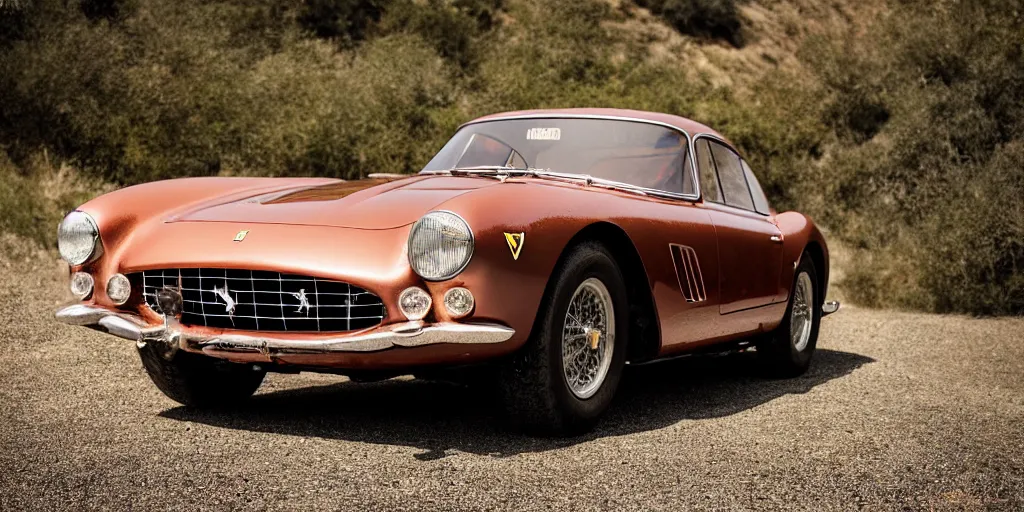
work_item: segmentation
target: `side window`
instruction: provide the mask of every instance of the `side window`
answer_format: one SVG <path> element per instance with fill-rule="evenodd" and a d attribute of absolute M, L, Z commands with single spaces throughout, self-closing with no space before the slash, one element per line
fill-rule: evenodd
<path fill-rule="evenodd" d="M 710 143 L 712 154 L 718 172 L 718 176 L 726 204 L 736 207 L 753 211 L 754 207 L 753 200 L 747 185 L 739 156 L 725 146 L 717 143 Z"/>
<path fill-rule="evenodd" d="M 722 202 L 721 195 L 713 161 L 711 155 L 707 140 L 705 139 L 698 139 L 695 144 L 696 150 L 698 168 L 700 176 L 701 189 L 705 200 L 716 202 Z"/>
<path fill-rule="evenodd" d="M 755 211 L 764 215 L 770 215 L 770 206 L 766 197 L 756 177 L 745 160 L 741 160 L 742 166 L 753 201 Z"/>

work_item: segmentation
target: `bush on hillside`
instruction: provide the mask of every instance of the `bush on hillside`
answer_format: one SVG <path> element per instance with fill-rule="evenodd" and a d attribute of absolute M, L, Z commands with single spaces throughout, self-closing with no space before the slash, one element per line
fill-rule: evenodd
<path fill-rule="evenodd" d="M 837 146 L 822 179 L 836 182 L 826 200 L 837 213 L 835 226 L 845 239 L 875 256 L 871 258 L 854 258 L 849 288 L 863 290 L 860 299 L 870 305 L 911 307 L 942 311 L 994 314 L 1024 314 L 1024 205 L 1024 57 L 1019 38 L 1024 26 L 1013 5 L 993 1 L 964 3 L 949 0 L 940 2 L 906 2 L 872 32 L 852 40 L 854 50 L 871 58 L 849 59 L 850 40 L 818 53 L 816 69 L 830 92 L 832 104 L 825 112 L 854 112 L 866 96 L 890 114 L 886 122 L 851 143 Z M 824 122 L 833 127 L 840 138 L 858 124 L 842 116 L 826 115 Z M 898 269 L 905 286 L 872 281 L 866 276 L 892 274 Z"/>
<path fill-rule="evenodd" d="M 118 21 L 123 20 L 129 16 L 136 8 L 135 0 L 79 0 L 79 7 L 84 16 L 92 21 L 106 20 L 111 21 Z"/>
<path fill-rule="evenodd" d="M 480 36 L 485 32 L 497 27 L 496 15 L 502 4 L 502 0 L 428 0 L 424 2 L 413 0 L 393 0 L 381 25 L 382 33 L 408 32 L 418 35 L 435 48 L 438 54 L 454 63 L 465 71 L 472 71 L 478 63 L 481 49 Z"/>
<path fill-rule="evenodd" d="M 48 247 L 53 246 L 57 225 L 67 212 L 91 198 L 96 192 L 109 189 L 100 183 L 89 181 L 66 166 L 54 167 L 45 151 L 35 155 L 25 166 L 16 166 L 0 154 L 0 234 L 11 233 Z"/>
<path fill-rule="evenodd" d="M 649 9 L 683 34 L 704 38 L 726 41 L 736 47 L 741 47 L 744 43 L 741 18 L 735 0 L 637 0 L 637 4 Z"/>
<path fill-rule="evenodd" d="M 317 37 L 338 39 L 343 45 L 349 46 L 366 38 L 368 31 L 381 17 L 390 0 L 305 0 L 302 10 L 298 18 L 299 23 L 306 29 L 312 31 Z"/>

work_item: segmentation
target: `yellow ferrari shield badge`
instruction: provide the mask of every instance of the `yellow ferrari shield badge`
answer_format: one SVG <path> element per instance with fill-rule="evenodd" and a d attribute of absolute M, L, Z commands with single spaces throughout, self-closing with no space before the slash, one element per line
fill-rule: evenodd
<path fill-rule="evenodd" d="M 234 239 L 235 242 L 240 242 L 244 240 L 247 235 L 249 231 L 247 230 L 242 230 L 237 233 Z"/>
<path fill-rule="evenodd" d="M 504 234 L 514 260 L 518 260 L 525 238 L 525 233 L 511 233 L 505 232 Z"/>

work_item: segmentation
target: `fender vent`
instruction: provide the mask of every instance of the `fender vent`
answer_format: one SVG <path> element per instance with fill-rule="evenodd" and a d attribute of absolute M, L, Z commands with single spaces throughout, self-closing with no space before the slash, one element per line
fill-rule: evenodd
<path fill-rule="evenodd" d="M 687 302 L 700 302 L 706 300 L 706 293 L 697 255 L 692 247 L 674 244 L 670 244 L 670 249 L 681 292 Z"/>

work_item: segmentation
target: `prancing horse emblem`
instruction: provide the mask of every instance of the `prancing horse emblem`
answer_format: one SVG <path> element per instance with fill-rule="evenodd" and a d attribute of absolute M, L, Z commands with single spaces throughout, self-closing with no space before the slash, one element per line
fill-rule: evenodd
<path fill-rule="evenodd" d="M 304 308 L 308 317 L 310 306 L 308 299 L 303 288 L 297 293 L 289 293 L 299 301 L 299 305 L 296 312 L 302 312 Z"/>
<path fill-rule="evenodd" d="M 220 288 L 214 287 L 212 292 L 225 303 L 226 314 L 232 317 L 236 307 L 236 301 L 231 296 L 226 281 L 224 287 Z"/>

